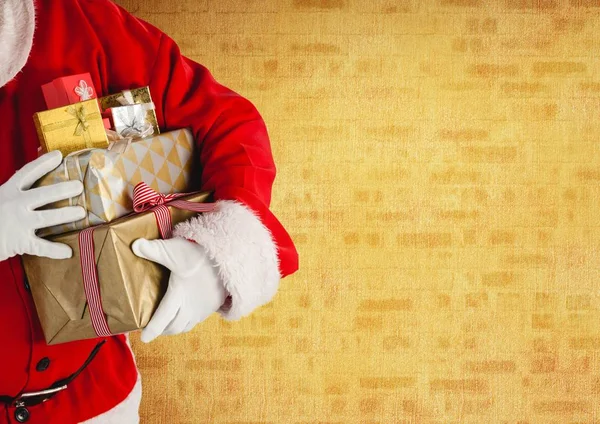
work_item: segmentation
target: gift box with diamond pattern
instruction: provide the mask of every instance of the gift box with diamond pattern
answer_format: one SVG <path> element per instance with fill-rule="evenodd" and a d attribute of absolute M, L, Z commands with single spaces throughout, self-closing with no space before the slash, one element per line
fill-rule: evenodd
<path fill-rule="evenodd" d="M 45 186 L 71 180 L 81 180 L 85 188 L 83 194 L 75 198 L 51 204 L 46 208 L 52 208 L 76 205 L 84 207 L 88 213 L 85 219 L 74 223 L 47 228 L 39 231 L 40 236 L 56 235 L 112 221 L 133 211 L 132 205 L 133 187 L 140 182 L 144 182 L 160 193 L 177 193 L 187 191 L 190 187 L 191 174 L 193 167 L 193 157 L 194 141 L 191 132 L 186 129 L 181 129 L 133 142 L 117 144 L 117 148 L 110 149 L 92 149 L 74 153 L 66 157 L 58 168 L 41 179 L 35 186 Z"/>

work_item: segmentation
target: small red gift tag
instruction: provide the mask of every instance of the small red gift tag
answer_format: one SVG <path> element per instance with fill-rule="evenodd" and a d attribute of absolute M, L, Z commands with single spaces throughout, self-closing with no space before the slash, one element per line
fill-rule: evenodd
<path fill-rule="evenodd" d="M 88 100 L 98 98 L 89 73 L 75 75 L 69 76 L 56 79 L 49 83 L 42 86 L 43 93 L 48 109 L 53 109 Z"/>

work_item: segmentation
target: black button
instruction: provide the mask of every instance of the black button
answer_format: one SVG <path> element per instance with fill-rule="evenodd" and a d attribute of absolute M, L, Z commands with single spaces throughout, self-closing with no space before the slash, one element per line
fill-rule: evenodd
<path fill-rule="evenodd" d="M 20 423 L 24 423 L 28 421 L 30 417 L 30 413 L 28 409 L 24 407 L 20 407 L 15 410 L 15 411 L 14 415 L 16 420 Z"/>
<path fill-rule="evenodd" d="M 36 366 L 36 370 L 39 372 L 42 372 L 48 369 L 50 362 L 49 358 L 45 357 L 38 362 Z"/>

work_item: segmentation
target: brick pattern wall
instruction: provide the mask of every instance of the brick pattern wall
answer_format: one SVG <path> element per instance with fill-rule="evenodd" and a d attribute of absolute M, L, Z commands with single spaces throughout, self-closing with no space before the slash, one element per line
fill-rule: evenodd
<path fill-rule="evenodd" d="M 600 419 L 600 220 L 597 216 L 600 191 L 600 60 L 600 2 L 596 0 L 176 0 L 118 0 L 129 11 L 163 29 L 179 43 L 184 53 L 210 68 L 218 80 L 251 99 L 261 111 L 269 127 L 279 172 L 272 207 L 291 232 L 301 254 L 301 272 L 284 281 L 274 302 L 243 321 L 229 324 L 215 317 L 184 336 L 135 345 L 144 378 L 143 423 L 306 424 L 598 423 Z"/>

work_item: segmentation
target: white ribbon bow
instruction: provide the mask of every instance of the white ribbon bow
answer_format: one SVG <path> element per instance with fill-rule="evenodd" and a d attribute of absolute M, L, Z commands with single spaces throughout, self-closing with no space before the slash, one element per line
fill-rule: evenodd
<path fill-rule="evenodd" d="M 135 104 L 131 105 L 112 108 L 112 113 L 116 131 L 125 138 L 140 139 L 148 137 L 154 134 L 154 127 L 145 119 L 146 111 L 143 104 Z"/>
<path fill-rule="evenodd" d="M 80 80 L 79 85 L 74 89 L 75 93 L 79 96 L 81 101 L 85 101 L 91 99 L 93 95 L 93 88 L 88 86 L 85 80 Z"/>
<path fill-rule="evenodd" d="M 122 90 L 121 95 L 116 100 L 125 108 L 120 110 L 117 108 L 113 108 L 113 118 L 120 121 L 120 125 L 115 124 L 118 133 L 125 138 L 140 139 L 148 137 L 154 134 L 154 128 L 145 118 L 147 111 L 156 109 L 153 102 L 145 103 L 136 103 L 131 90 Z M 141 111 L 141 114 L 135 114 Z M 118 116 L 118 119 L 115 115 L 115 112 Z"/>

